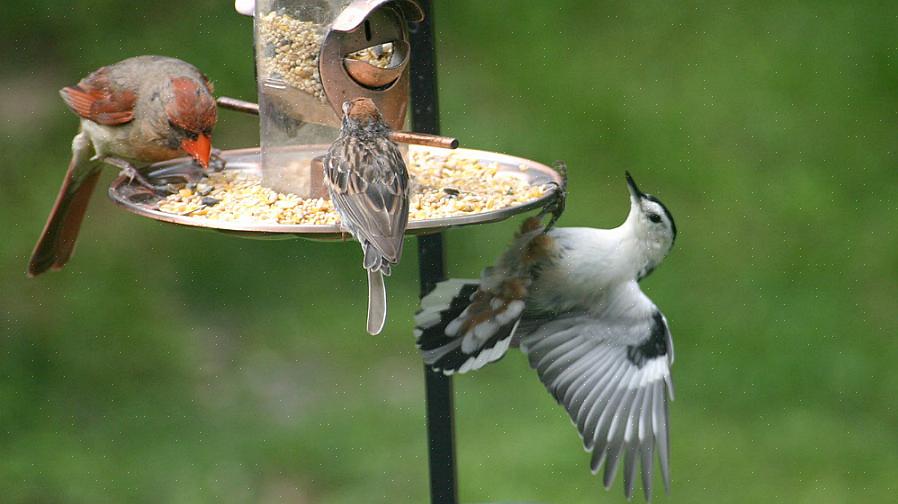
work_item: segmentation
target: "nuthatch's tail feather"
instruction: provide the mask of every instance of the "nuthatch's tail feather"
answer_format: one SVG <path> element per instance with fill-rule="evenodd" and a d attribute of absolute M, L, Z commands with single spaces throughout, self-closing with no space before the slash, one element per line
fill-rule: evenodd
<path fill-rule="evenodd" d="M 509 347 L 523 307 L 523 303 L 509 307 L 508 303 L 481 290 L 479 281 L 468 279 L 451 279 L 441 283 L 429 294 L 422 299 L 420 311 L 415 315 L 417 345 L 426 364 L 447 375 L 475 370 L 503 357 Z"/>
<path fill-rule="evenodd" d="M 387 302 L 383 274 L 379 271 L 374 271 L 368 270 L 368 303 L 367 330 L 370 334 L 375 335 L 380 333 L 384 327 L 386 316 L 386 306 Z"/>

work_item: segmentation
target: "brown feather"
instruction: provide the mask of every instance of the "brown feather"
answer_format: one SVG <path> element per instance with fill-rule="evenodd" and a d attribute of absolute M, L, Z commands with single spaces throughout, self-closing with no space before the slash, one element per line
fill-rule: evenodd
<path fill-rule="evenodd" d="M 78 180 L 76 176 L 77 160 L 73 158 L 72 163 L 61 187 L 53 208 L 29 261 L 28 275 L 34 277 L 50 269 L 58 270 L 67 262 L 73 253 L 76 240 L 93 191 L 101 173 L 98 166 Z"/>
<path fill-rule="evenodd" d="M 541 233 L 533 237 L 526 245 L 522 257 L 522 263 L 526 266 L 532 265 L 534 263 L 547 258 L 550 254 L 553 244 L 552 238 L 545 234 Z"/>
<path fill-rule="evenodd" d="M 115 89 L 108 76 L 108 67 L 103 67 L 81 80 L 77 85 L 66 87 L 60 90 L 60 94 L 67 105 L 77 114 L 82 117 L 100 124 L 113 126 L 127 123 L 133 120 L 134 114 L 134 107 L 138 97 L 133 91 L 125 89 Z"/>
<path fill-rule="evenodd" d="M 528 293 L 528 287 L 529 281 L 521 278 L 510 278 L 503 281 L 499 287 L 497 295 L 483 290 L 476 291 L 467 309 L 469 314 L 459 334 L 465 334 L 480 324 L 492 320 L 499 314 L 505 311 L 511 301 L 525 299 Z M 493 299 L 501 299 L 501 304 L 493 309 L 492 303 Z"/>
<path fill-rule="evenodd" d="M 535 231 L 541 227 L 540 218 L 535 216 L 527 219 L 523 222 L 517 236 L 521 236 L 530 232 Z"/>
<path fill-rule="evenodd" d="M 194 79 L 187 77 L 175 77 L 171 82 L 175 99 L 166 105 L 165 110 L 170 121 L 187 131 L 198 133 L 209 131 L 214 127 L 217 119 L 217 106 L 214 99 L 208 91 L 206 85 L 202 86 Z"/>
<path fill-rule="evenodd" d="M 351 100 L 349 108 L 347 112 L 347 116 L 356 121 L 361 123 L 378 121 L 381 120 L 381 116 L 376 106 L 372 100 L 368 98 L 357 98 L 352 100 Z"/>

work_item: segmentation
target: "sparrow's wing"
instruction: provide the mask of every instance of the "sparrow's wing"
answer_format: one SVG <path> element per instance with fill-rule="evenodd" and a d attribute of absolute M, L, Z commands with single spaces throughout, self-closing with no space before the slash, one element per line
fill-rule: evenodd
<path fill-rule="evenodd" d="M 461 373 L 477 369 L 504 356 L 512 341 L 518 323 L 525 308 L 525 303 L 533 275 L 544 261 L 550 260 L 557 252 L 554 240 L 543 232 L 538 219 L 527 219 L 512 245 L 494 266 L 484 269 L 480 280 L 451 280 L 438 284 L 437 288 L 422 299 L 421 307 L 415 318 L 417 345 L 426 364 L 446 374 Z"/>
<path fill-rule="evenodd" d="M 389 274 L 389 264 L 398 262 L 401 255 L 404 233 L 408 219 L 409 203 L 407 170 L 398 147 L 386 138 L 374 140 L 375 145 L 369 145 L 354 138 L 339 138 L 332 146 L 324 161 L 325 175 L 333 202 L 343 220 L 343 224 L 362 244 L 365 254 L 365 268 L 377 270 L 384 266 Z"/>
<path fill-rule="evenodd" d="M 70 109 L 83 118 L 105 125 L 118 125 L 127 123 L 133 120 L 137 95 L 133 90 L 128 89 L 111 79 L 109 67 L 102 67 L 81 80 L 77 85 L 63 88 L 59 93 Z"/>
<path fill-rule="evenodd" d="M 604 462 L 604 486 L 610 487 L 620 461 L 624 458 L 624 482 L 627 499 L 632 496 L 637 464 L 641 460 L 643 487 L 647 501 L 651 499 L 653 462 L 653 453 L 657 446 L 664 485 L 669 488 L 668 400 L 674 398 L 670 372 L 673 356 L 672 340 L 665 317 L 639 289 L 633 281 L 621 295 L 626 301 L 624 309 L 606 310 L 603 314 L 573 313 L 563 315 L 522 328 L 521 347 L 547 389 L 566 409 L 582 437 L 585 448 L 592 452 L 591 469 L 595 474 Z"/>

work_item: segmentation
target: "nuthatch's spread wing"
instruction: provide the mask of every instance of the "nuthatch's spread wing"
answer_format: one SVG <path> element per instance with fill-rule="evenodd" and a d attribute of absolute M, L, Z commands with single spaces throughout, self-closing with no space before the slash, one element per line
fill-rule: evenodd
<path fill-rule="evenodd" d="M 640 289 L 638 282 L 668 254 L 676 232 L 672 216 L 655 197 L 642 193 L 628 175 L 632 206 L 626 222 L 613 229 L 571 228 L 551 229 L 553 220 L 543 229 L 537 219 L 529 219 L 509 250 L 477 281 L 451 280 L 443 283 L 422 301 L 422 308 L 416 317 L 416 339 L 426 364 L 447 374 L 476 369 L 501 358 L 515 339 L 549 392 L 566 409 L 582 437 L 585 448 L 592 452 L 591 467 L 595 473 L 604 465 L 604 485 L 609 488 L 622 464 L 625 495 L 631 498 L 640 467 L 646 500 L 651 500 L 654 460 L 657 449 L 665 490 L 669 487 L 668 401 L 674 399 L 670 368 L 673 362 L 673 346 L 666 318 Z M 539 215 L 559 216 L 564 208 L 563 185 L 557 194 L 559 198 Z"/>
<path fill-rule="evenodd" d="M 391 264 L 395 264 L 401 256 L 404 233 L 407 224 L 409 207 L 408 190 L 409 179 L 405 164 L 397 146 L 385 137 L 370 139 L 370 143 L 354 137 L 342 137 L 333 144 L 324 161 L 325 178 L 335 207 L 340 215 L 343 227 L 360 241 L 365 251 L 364 267 L 370 270 L 382 270 L 389 275 Z"/>
<path fill-rule="evenodd" d="M 632 282 L 632 310 L 618 314 L 568 313 L 537 324 L 522 323 L 521 347 L 547 389 L 566 409 L 582 437 L 585 448 L 592 452 L 591 468 L 595 474 L 604 463 L 604 485 L 609 488 L 623 457 L 625 494 L 628 498 L 632 496 L 636 468 L 641 460 L 643 487 L 647 500 L 651 500 L 651 491 L 654 451 L 657 447 L 665 489 L 669 483 L 668 400 L 674 398 L 670 372 L 673 356 L 672 342 L 665 318 Z"/>

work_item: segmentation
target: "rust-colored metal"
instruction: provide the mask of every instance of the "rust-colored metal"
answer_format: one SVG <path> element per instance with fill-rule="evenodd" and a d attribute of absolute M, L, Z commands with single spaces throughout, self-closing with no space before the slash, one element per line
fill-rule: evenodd
<path fill-rule="evenodd" d="M 402 131 L 392 131 L 390 137 L 394 142 L 401 143 L 410 144 L 449 149 L 456 149 L 459 145 L 459 141 L 455 138 L 421 133 Z"/>
<path fill-rule="evenodd" d="M 410 45 L 404 39 L 391 42 L 393 52 L 389 66 L 383 68 L 358 59 L 348 58 L 343 58 L 343 64 L 347 73 L 358 83 L 369 88 L 384 88 L 390 85 L 401 77 L 410 57 Z"/>
<path fill-rule="evenodd" d="M 389 138 L 398 143 L 410 144 L 451 149 L 455 149 L 459 147 L 459 142 L 457 138 L 413 132 L 403 131 L 392 131 Z M 259 115 L 259 108 L 258 104 L 229 97 L 219 97 L 217 100 L 219 106 L 227 109 L 255 115 Z"/>
<path fill-rule="evenodd" d="M 404 126 L 409 97 L 408 66 L 410 55 L 406 25 L 408 19 L 419 20 L 424 18 L 422 12 L 415 2 L 408 0 L 354 0 L 336 19 L 322 42 L 319 60 L 319 74 L 327 98 L 338 117 L 344 101 L 360 97 L 366 97 L 374 101 L 388 125 L 395 130 L 401 130 Z M 396 52 L 387 68 L 380 68 L 363 61 L 350 59 L 349 55 L 358 51 L 390 42 Z"/>
<path fill-rule="evenodd" d="M 216 101 L 219 107 L 225 108 L 231 110 L 255 115 L 259 115 L 259 105 L 256 103 L 246 101 L 229 97 L 218 97 Z"/>

